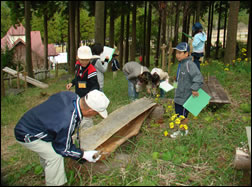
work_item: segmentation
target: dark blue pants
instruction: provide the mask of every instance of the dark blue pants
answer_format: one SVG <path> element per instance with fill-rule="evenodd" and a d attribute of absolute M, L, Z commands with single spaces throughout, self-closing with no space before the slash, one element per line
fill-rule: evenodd
<path fill-rule="evenodd" d="M 200 71 L 200 63 L 199 59 L 204 56 L 204 53 L 194 53 L 190 54 L 194 57 L 194 62 L 197 66 Z"/>
<path fill-rule="evenodd" d="M 178 114 L 180 115 L 178 116 L 182 115 L 186 118 L 187 118 L 189 111 L 183 107 L 183 106 L 176 103 L 175 104 L 175 113 Z"/>

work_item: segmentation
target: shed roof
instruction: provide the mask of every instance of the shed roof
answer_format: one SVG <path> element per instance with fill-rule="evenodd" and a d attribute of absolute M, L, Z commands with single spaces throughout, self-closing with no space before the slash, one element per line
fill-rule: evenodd
<path fill-rule="evenodd" d="M 22 42 L 25 44 L 25 43 L 21 38 L 17 39 L 14 43 L 11 42 L 10 37 L 13 36 L 25 36 L 25 29 L 23 25 L 21 23 L 20 25 L 16 25 L 16 28 L 13 27 L 15 26 L 11 26 L 7 33 L 1 40 L 1 49 L 4 50 L 5 50 L 5 48 L 6 44 L 8 48 L 11 49 L 16 46 L 17 43 Z M 44 44 L 42 43 L 40 31 L 31 31 L 31 47 L 33 52 L 34 52 L 38 55 L 43 58 L 44 56 Z M 57 56 L 58 54 L 56 51 L 56 49 L 53 44 L 48 44 L 48 56 Z"/>

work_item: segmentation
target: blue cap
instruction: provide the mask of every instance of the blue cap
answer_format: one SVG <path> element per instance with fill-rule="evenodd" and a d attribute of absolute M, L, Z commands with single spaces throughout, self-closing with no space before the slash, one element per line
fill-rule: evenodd
<path fill-rule="evenodd" d="M 193 31 L 203 29 L 202 25 L 198 22 L 197 22 L 193 25 L 192 29 Z"/>
<path fill-rule="evenodd" d="M 190 47 L 186 42 L 182 42 L 180 43 L 174 48 L 172 49 L 175 49 L 179 51 L 185 51 L 190 52 Z"/>

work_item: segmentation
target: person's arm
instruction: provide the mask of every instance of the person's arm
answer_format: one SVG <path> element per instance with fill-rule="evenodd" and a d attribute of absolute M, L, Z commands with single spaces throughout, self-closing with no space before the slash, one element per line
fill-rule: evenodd
<path fill-rule="evenodd" d="M 63 156 L 64 157 L 70 157 L 76 160 L 77 160 L 83 157 L 83 151 L 75 146 L 73 143 L 71 135 L 71 133 L 74 127 L 74 124 L 70 122 L 69 128 L 62 128 L 57 129 L 57 132 L 55 132 L 56 136 L 53 142 L 52 143 L 53 149 L 54 147 L 55 152 Z"/>
<path fill-rule="evenodd" d="M 201 73 L 197 67 L 194 63 L 190 63 L 189 69 L 190 69 L 189 73 L 192 79 L 192 85 L 191 87 L 192 91 L 198 91 L 201 87 L 203 83 L 203 77 Z"/>
<path fill-rule="evenodd" d="M 108 62 L 106 60 L 103 65 L 102 62 L 100 59 L 98 59 L 95 65 L 95 68 L 99 71 L 103 73 L 105 73 L 107 70 L 108 66 Z"/>
<path fill-rule="evenodd" d="M 193 40 L 192 45 L 194 47 L 196 47 L 201 41 L 197 35 L 196 34 Z"/>
<path fill-rule="evenodd" d="M 96 70 L 95 72 L 92 73 L 88 75 L 87 87 L 89 90 L 90 91 L 95 89 L 99 90 L 100 88 L 98 81 L 97 74 Z"/>

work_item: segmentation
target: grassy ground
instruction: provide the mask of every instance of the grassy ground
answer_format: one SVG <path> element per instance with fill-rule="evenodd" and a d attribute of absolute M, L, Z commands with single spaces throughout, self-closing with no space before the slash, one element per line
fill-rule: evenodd
<path fill-rule="evenodd" d="M 65 168 L 68 179 L 67 185 L 117 185 L 121 186 L 134 185 L 217 185 L 223 186 L 242 185 L 247 185 L 251 184 L 250 172 L 245 172 L 234 169 L 232 164 L 235 153 L 235 148 L 247 143 L 245 127 L 251 125 L 251 63 L 245 62 L 236 65 L 236 67 L 226 67 L 216 60 L 202 65 L 201 70 L 204 76 L 211 75 L 215 75 L 230 97 L 231 103 L 222 106 L 210 105 L 205 108 L 196 118 L 189 114 L 189 134 L 176 139 L 172 139 L 164 135 L 164 131 L 169 129 L 166 119 L 164 124 L 157 124 L 152 121 L 146 120 L 143 124 L 140 133 L 136 136 L 131 138 L 117 149 L 106 162 L 91 164 L 92 163 L 79 164 L 69 158 L 65 158 Z M 38 156 L 34 153 L 24 148 L 15 141 L 13 130 L 17 122 L 26 111 L 44 101 L 51 95 L 60 91 L 65 90 L 65 86 L 69 81 L 66 74 L 62 71 L 59 78 L 52 78 L 45 81 L 49 84 L 49 88 L 43 89 L 29 86 L 28 90 L 17 96 L 10 95 L 1 99 L 1 181 L 8 185 L 19 185 L 36 186 L 45 184 L 42 169 L 40 165 Z M 106 72 L 105 77 L 105 84 L 104 91 L 111 102 L 108 108 L 109 113 L 124 105 L 129 103 L 127 95 L 127 82 L 122 72 L 118 72 L 118 78 L 113 81 L 112 72 Z M 176 72 L 177 63 L 172 68 L 170 75 L 174 76 Z M 166 97 L 172 99 L 174 95 L 174 90 L 166 94 Z M 94 122 L 98 123 L 102 118 L 96 117 Z M 153 153 L 161 155 L 157 158 Z M 40 92 L 46 92 L 45 96 Z M 120 162 L 115 162 L 116 158 Z"/>

